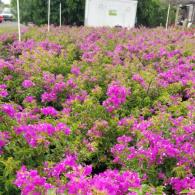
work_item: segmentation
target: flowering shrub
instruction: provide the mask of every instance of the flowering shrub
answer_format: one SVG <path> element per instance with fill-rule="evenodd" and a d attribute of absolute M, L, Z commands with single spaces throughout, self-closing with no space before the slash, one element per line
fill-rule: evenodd
<path fill-rule="evenodd" d="M 32 81 L 28 80 L 24 80 L 22 84 L 23 87 L 25 88 L 29 88 L 35 85 L 34 84 Z"/>
<path fill-rule="evenodd" d="M 61 193 L 69 192 L 67 194 L 91 194 L 95 193 L 106 194 L 127 194 L 129 187 L 136 188 L 140 188 L 140 180 L 137 173 L 126 171 L 121 174 L 116 170 L 108 170 L 95 176 L 92 178 L 89 177 L 92 171 L 92 167 L 90 166 L 83 167 L 77 164 L 75 157 L 71 156 L 67 156 L 67 158 L 63 160 L 59 163 L 48 168 L 46 163 L 45 173 L 48 178 L 53 177 L 56 181 L 55 188 L 56 192 Z M 22 194 L 39 193 L 39 194 L 46 193 L 48 189 L 55 187 L 47 183 L 45 177 L 40 177 L 36 170 L 27 171 L 26 167 L 22 167 L 17 174 L 17 178 L 15 184 L 22 190 Z M 66 183 L 62 178 L 64 177 L 68 179 Z"/>
<path fill-rule="evenodd" d="M 124 87 L 117 84 L 111 84 L 108 89 L 107 94 L 109 97 L 105 102 L 104 100 L 103 105 L 107 110 L 109 112 L 111 112 L 119 108 L 121 104 L 125 103 L 126 99 L 126 97 L 128 94 L 128 90 Z"/>
<path fill-rule="evenodd" d="M 37 171 L 38 170 L 32 170 L 28 172 L 25 166 L 23 166 L 20 171 L 17 172 L 17 180 L 16 178 L 15 184 L 20 188 L 22 188 L 22 190 L 21 194 L 25 195 L 26 194 L 46 194 L 48 189 L 52 188 L 52 185 L 51 185 L 46 182 L 46 178 L 40 177 Z"/>
<path fill-rule="evenodd" d="M 1 152 L 1 148 L 5 146 L 9 141 L 9 133 L 7 132 L 0 132 L 0 154 Z"/>
<path fill-rule="evenodd" d="M 18 42 L 15 35 L 0 35 L 0 51 L 2 51 L 0 62 L 0 194 L 46 195 L 53 194 L 109 195 L 170 194 L 195 194 L 195 184 L 195 126 L 194 122 L 195 106 L 195 73 L 194 69 L 195 59 L 195 43 L 194 30 L 185 30 L 172 28 L 167 31 L 162 28 L 150 29 L 113 29 L 101 28 L 97 29 L 81 27 L 77 28 L 62 27 L 61 29 L 52 27 L 49 34 L 46 27 L 35 27 L 24 32 L 22 41 Z"/>

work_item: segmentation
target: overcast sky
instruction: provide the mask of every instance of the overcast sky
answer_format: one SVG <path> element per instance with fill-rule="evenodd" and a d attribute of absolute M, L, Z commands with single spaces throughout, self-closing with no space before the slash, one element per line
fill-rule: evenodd
<path fill-rule="evenodd" d="M 10 1 L 12 0 L 3 0 L 1 1 L 7 4 L 10 4 Z"/>

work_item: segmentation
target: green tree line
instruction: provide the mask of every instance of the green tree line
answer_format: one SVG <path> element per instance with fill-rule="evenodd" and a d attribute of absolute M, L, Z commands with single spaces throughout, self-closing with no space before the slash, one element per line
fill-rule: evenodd
<path fill-rule="evenodd" d="M 51 23 L 54 24 L 58 25 L 59 23 L 59 5 L 61 1 L 62 7 L 62 24 L 71 25 L 73 24 L 80 25 L 83 23 L 84 19 L 84 9 L 85 1 L 83 0 L 51 0 Z M 20 0 L 20 8 L 21 12 L 20 14 L 21 18 L 21 22 L 24 23 L 32 22 L 37 25 L 41 25 L 47 23 L 48 0 Z M 17 0 L 11 0 L 11 4 L 16 15 L 16 10 Z"/>
<path fill-rule="evenodd" d="M 85 0 L 51 0 L 51 23 L 57 25 L 59 24 L 59 5 L 61 1 L 62 7 L 62 24 L 67 25 L 82 25 L 84 22 Z M 138 0 L 137 20 L 137 24 L 149 27 L 153 27 L 161 25 L 165 25 L 167 9 L 167 3 L 161 3 L 160 0 Z M 47 12 L 48 0 L 20 0 L 21 18 L 21 22 L 24 23 L 32 22 L 37 25 L 47 24 Z M 16 14 L 16 0 L 11 0 L 11 4 Z"/>

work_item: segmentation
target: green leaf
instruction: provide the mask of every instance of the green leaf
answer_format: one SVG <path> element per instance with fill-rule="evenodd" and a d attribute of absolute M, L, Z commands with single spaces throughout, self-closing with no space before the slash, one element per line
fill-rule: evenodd
<path fill-rule="evenodd" d="M 179 193 L 181 194 L 185 194 L 190 192 L 190 190 L 186 189 L 184 190 L 183 190 Z"/>
<path fill-rule="evenodd" d="M 47 195 L 56 195 L 57 193 L 56 194 L 56 189 L 50 189 L 47 191 Z"/>

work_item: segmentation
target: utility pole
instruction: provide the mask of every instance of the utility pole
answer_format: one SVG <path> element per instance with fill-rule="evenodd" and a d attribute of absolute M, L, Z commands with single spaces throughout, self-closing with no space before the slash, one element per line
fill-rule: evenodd
<path fill-rule="evenodd" d="M 180 6 L 178 4 L 177 7 L 175 19 L 175 25 L 176 27 L 178 23 L 179 13 Z"/>
<path fill-rule="evenodd" d="M 166 31 L 168 29 L 169 19 L 170 12 L 171 4 L 169 3 L 167 14 L 166 25 Z"/>
<path fill-rule="evenodd" d="M 59 14 L 60 22 L 60 27 L 61 29 L 62 21 L 62 12 L 61 1 L 60 4 L 60 10 Z"/>
<path fill-rule="evenodd" d="M 50 8 L 51 4 L 50 6 L 50 0 L 48 0 L 48 33 L 50 30 Z"/>
<path fill-rule="evenodd" d="M 21 40 L 21 32 L 20 19 L 20 13 L 19 4 L 19 0 L 17 0 L 17 12 L 18 26 L 18 35 L 19 43 Z"/>

